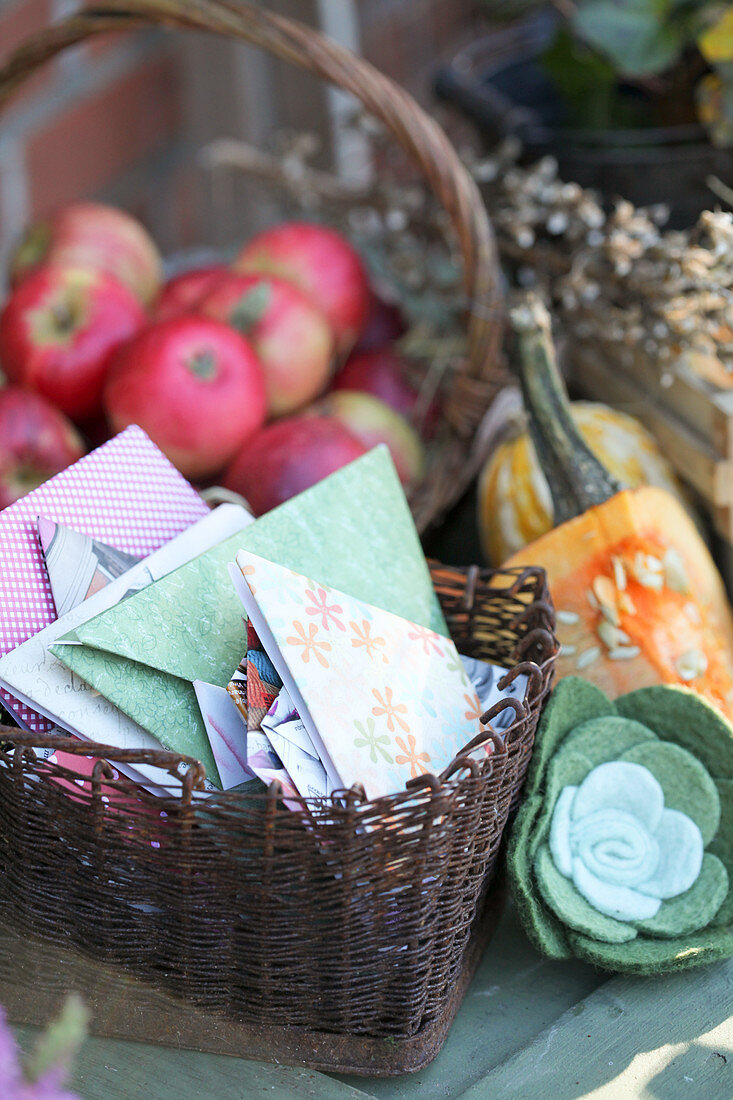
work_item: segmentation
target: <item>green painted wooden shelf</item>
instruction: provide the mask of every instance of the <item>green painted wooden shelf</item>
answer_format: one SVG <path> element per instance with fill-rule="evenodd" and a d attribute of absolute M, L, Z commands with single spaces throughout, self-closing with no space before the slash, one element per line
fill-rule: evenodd
<path fill-rule="evenodd" d="M 434 1062 L 416 1074 L 384 1079 L 341 1077 L 225 1056 L 94 1037 L 88 1039 L 76 1060 L 72 1085 L 84 1100 L 125 1100 L 145 1095 L 146 1100 L 243 1100 L 259 1096 L 281 1100 L 359 1100 L 528 1100 L 574 1100 L 592 1096 L 594 1100 L 729 1100 L 733 1095 L 733 961 L 661 979 L 614 978 L 583 964 L 551 963 L 537 955 L 518 926 L 512 906 L 508 903 L 444 1045 Z M 18 1031 L 22 1046 L 29 1047 L 37 1033 L 26 1026 Z"/>

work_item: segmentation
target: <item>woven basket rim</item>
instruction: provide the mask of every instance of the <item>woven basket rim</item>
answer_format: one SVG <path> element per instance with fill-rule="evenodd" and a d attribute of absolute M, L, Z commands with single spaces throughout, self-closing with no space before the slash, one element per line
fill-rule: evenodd
<path fill-rule="evenodd" d="M 403 804 L 426 798 L 444 801 L 458 790 L 465 775 L 491 777 L 494 760 L 507 756 L 527 720 L 545 696 L 559 648 L 554 629 L 553 609 L 544 571 L 539 567 L 516 567 L 511 569 L 479 570 L 476 566 L 467 568 L 470 600 L 478 576 L 491 583 L 497 578 L 514 579 L 502 594 L 509 595 L 533 582 L 535 589 L 533 598 L 507 627 L 512 630 L 528 610 L 545 615 L 548 651 L 543 661 L 520 660 L 510 668 L 505 681 L 521 672 L 528 675 L 527 691 L 522 701 L 503 699 L 481 717 L 486 729 L 468 745 L 461 748 L 439 775 L 426 773 L 409 781 L 404 789 L 368 799 L 360 784 L 334 791 L 328 798 L 301 798 L 302 809 L 285 811 L 307 821 L 314 815 L 341 813 L 344 808 L 361 816 L 386 815 L 399 810 Z M 242 795 L 238 790 L 204 792 L 205 768 L 198 759 L 168 750 L 120 749 L 106 744 L 25 731 L 15 727 L 0 725 L 0 756 L 20 767 L 22 759 L 38 763 L 44 771 L 54 769 L 65 777 L 68 769 L 37 759 L 35 749 L 52 749 L 74 755 L 97 758 L 95 769 L 96 782 L 117 786 L 122 791 L 136 791 L 156 805 L 176 806 L 199 802 L 197 793 L 201 793 L 200 805 L 235 806 Z M 114 781 L 110 766 L 116 762 L 152 764 L 167 770 L 180 785 L 164 796 L 143 791 L 138 784 L 122 775 Z M 247 792 L 248 799 L 278 801 L 282 795 L 280 781 L 274 780 L 265 791 Z M 491 720 L 508 707 L 514 707 L 516 717 L 504 731 L 493 731 Z M 465 570 L 449 568 L 431 561 L 433 576 L 460 575 Z M 469 752 L 490 743 L 493 751 L 482 761 L 469 757 Z M 12 758 L 7 753 L 12 748 L 16 750 Z"/>

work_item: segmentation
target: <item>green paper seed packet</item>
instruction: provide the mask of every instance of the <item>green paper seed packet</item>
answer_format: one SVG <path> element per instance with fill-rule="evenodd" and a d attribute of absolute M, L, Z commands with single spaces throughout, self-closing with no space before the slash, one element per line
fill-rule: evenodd
<path fill-rule="evenodd" d="M 560 681 L 540 721 L 522 806 L 513 825 L 508 850 L 509 881 L 522 922 L 534 946 L 553 959 L 577 957 L 612 971 L 655 974 L 706 964 L 733 954 L 733 937 L 727 927 L 733 916 L 733 814 L 732 809 L 733 728 L 718 711 L 690 690 L 668 686 L 645 687 L 611 702 L 598 688 L 575 676 Z"/>
<path fill-rule="evenodd" d="M 228 567 L 243 548 L 439 633 L 448 633 L 415 526 L 387 447 L 381 445 L 181 567 L 83 624 L 51 648 L 55 656 L 169 749 L 199 758 L 215 782 L 218 775 L 193 685 L 194 680 L 224 688 L 248 648 L 241 604 L 231 584 Z"/>

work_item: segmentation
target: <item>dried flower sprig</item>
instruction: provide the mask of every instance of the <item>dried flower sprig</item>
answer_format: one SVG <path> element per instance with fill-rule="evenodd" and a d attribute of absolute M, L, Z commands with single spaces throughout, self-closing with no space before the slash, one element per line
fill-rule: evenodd
<path fill-rule="evenodd" d="M 564 332 L 573 339 L 598 342 L 613 359 L 641 348 L 659 365 L 660 377 L 680 359 L 717 384 L 726 384 L 729 372 L 733 383 L 733 213 L 714 209 L 703 213 L 694 227 L 683 231 L 664 229 L 669 211 L 661 205 L 640 209 L 622 200 L 607 214 L 593 193 L 559 178 L 557 163 L 548 156 L 527 170 L 516 165 L 517 148 L 509 144 L 484 160 L 474 160 L 472 168 L 484 191 L 496 230 L 500 250 L 518 285 L 537 285 L 553 304 Z"/>
<path fill-rule="evenodd" d="M 707 210 L 691 230 L 675 231 L 664 228 L 670 212 L 663 204 L 640 209 L 622 200 L 608 214 L 595 193 L 560 178 L 556 160 L 547 156 L 529 168 L 519 166 L 519 144 L 511 138 L 486 157 L 466 148 L 462 157 L 483 190 L 509 279 L 519 287 L 534 286 L 546 294 L 567 337 L 598 343 L 610 357 L 625 361 L 640 348 L 658 365 L 662 382 L 670 368 L 682 359 L 716 385 L 733 383 L 733 213 Z M 461 356 L 462 315 L 466 309 L 496 309 L 496 303 L 466 302 L 456 252 L 445 246 L 450 234 L 445 214 L 428 188 L 407 173 L 403 159 L 397 160 L 380 127 L 360 111 L 353 114 L 352 125 L 368 139 L 374 171 L 367 183 L 352 184 L 311 166 L 319 147 L 312 135 L 280 134 L 273 154 L 264 154 L 238 142 L 216 142 L 204 151 L 206 165 L 217 170 L 235 168 L 278 189 L 286 215 L 324 217 L 351 237 L 365 256 L 377 283 L 397 297 L 414 327 L 405 340 L 405 350 L 415 358 L 432 364 L 432 387 L 448 374 Z"/>

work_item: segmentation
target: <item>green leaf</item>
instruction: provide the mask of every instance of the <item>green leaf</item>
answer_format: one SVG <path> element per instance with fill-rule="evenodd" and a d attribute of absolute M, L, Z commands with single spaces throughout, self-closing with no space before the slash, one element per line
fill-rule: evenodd
<path fill-rule="evenodd" d="M 537 817 L 542 810 L 543 800 L 541 794 L 524 799 L 513 825 L 507 851 L 507 870 L 511 892 L 523 926 L 530 940 L 537 950 L 552 959 L 569 959 L 572 954 L 567 942 L 563 926 L 549 911 L 539 899 L 535 888 L 530 855 L 530 842 Z"/>
<path fill-rule="evenodd" d="M 58 1016 L 40 1037 L 32 1054 L 25 1065 L 25 1074 L 28 1081 L 35 1082 L 53 1069 L 61 1071 L 62 1079 L 69 1062 L 86 1037 L 90 1016 L 89 1010 L 77 994 L 73 993 L 68 995 Z"/>
<path fill-rule="evenodd" d="M 594 767 L 590 759 L 578 749 L 566 752 L 564 742 L 557 755 L 550 763 L 547 770 L 545 784 L 544 803 L 542 811 L 538 818 L 531 842 L 531 853 L 535 852 L 539 844 L 548 837 L 556 803 L 563 789 L 568 786 L 579 786 Z"/>
<path fill-rule="evenodd" d="M 246 334 L 261 320 L 269 307 L 272 295 L 272 289 L 269 283 L 262 281 L 244 294 L 234 306 L 229 316 L 229 323 L 241 333 Z"/>
<path fill-rule="evenodd" d="M 733 6 L 728 6 L 718 20 L 706 28 L 698 38 L 697 43 L 700 51 L 709 63 L 713 64 L 733 60 Z"/>
<path fill-rule="evenodd" d="M 644 937 L 622 944 L 601 943 L 582 934 L 569 931 L 568 938 L 577 957 L 609 971 L 655 975 L 707 965 L 719 959 L 729 958 L 733 953 L 733 936 L 726 931 L 711 928 L 683 937 L 663 940 Z"/>
<path fill-rule="evenodd" d="M 535 856 L 534 868 L 537 885 L 548 907 L 568 928 L 605 942 L 616 943 L 627 942 L 636 938 L 638 934 L 634 925 L 614 919 L 601 913 L 588 903 L 575 888 L 572 882 L 557 869 L 548 846 L 542 845 Z"/>
<path fill-rule="evenodd" d="M 571 20 L 571 25 L 578 36 L 609 59 L 619 73 L 637 76 L 651 75 L 663 72 L 672 66 L 679 56 L 686 40 L 684 24 L 668 20 L 668 4 L 661 5 L 653 0 L 588 0 L 575 8 Z"/>
<path fill-rule="evenodd" d="M 716 784 L 721 804 L 721 819 L 717 834 L 709 847 L 710 853 L 716 855 L 726 867 L 731 885 L 733 887 L 733 780 L 717 780 Z M 716 917 L 716 923 L 733 923 L 733 889 L 730 889 L 728 895 Z"/>
<path fill-rule="evenodd" d="M 579 724 L 566 738 L 559 750 L 558 756 L 567 751 L 582 752 L 588 759 L 592 767 L 619 759 L 621 754 L 640 744 L 650 741 L 657 742 L 658 738 L 648 727 L 635 720 L 615 715 L 605 715 Z"/>
<path fill-rule="evenodd" d="M 717 914 L 728 892 L 729 880 L 724 864 L 712 854 L 704 853 L 700 874 L 690 889 L 676 897 L 663 901 L 660 910 L 652 919 L 633 922 L 636 928 L 658 938 L 672 938 L 692 933 L 707 926 Z"/>
<path fill-rule="evenodd" d="M 620 755 L 618 759 L 643 766 L 656 778 L 663 790 L 665 808 L 680 811 L 690 818 L 700 829 L 704 845 L 708 845 L 717 832 L 720 821 L 720 801 L 715 784 L 701 763 L 691 754 L 679 746 L 666 742 L 654 742 L 638 745 Z"/>
<path fill-rule="evenodd" d="M 525 789 L 527 794 L 534 793 L 544 781 L 544 772 L 561 741 L 580 723 L 599 716 L 616 713 L 615 706 L 602 691 L 590 682 L 575 676 L 566 676 L 557 684 L 541 717 Z"/>
<path fill-rule="evenodd" d="M 608 60 L 575 39 L 566 25 L 559 28 L 551 44 L 542 57 L 542 64 L 563 99 L 573 123 L 578 126 L 592 128 L 606 128 L 612 125 L 612 119 L 615 112 L 617 95 L 616 87 L 617 81 L 615 70 Z"/>
<path fill-rule="evenodd" d="M 619 713 L 640 722 L 657 734 L 660 739 L 677 744 L 691 752 L 703 765 L 712 777 L 733 779 L 733 727 L 715 707 L 692 690 L 674 685 L 653 685 L 626 694 L 616 699 L 616 707 Z"/>

